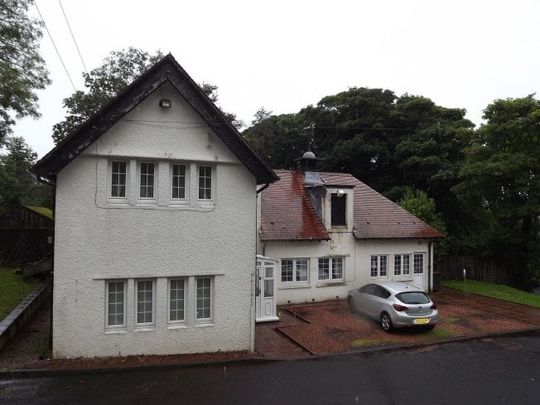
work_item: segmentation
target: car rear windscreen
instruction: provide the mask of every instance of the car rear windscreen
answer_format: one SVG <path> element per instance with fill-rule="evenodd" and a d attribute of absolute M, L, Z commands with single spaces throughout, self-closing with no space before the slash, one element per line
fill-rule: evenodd
<path fill-rule="evenodd" d="M 425 304 L 430 302 L 430 300 L 428 296 L 422 292 L 404 292 L 396 295 L 396 299 L 397 298 L 402 302 L 406 304 Z"/>

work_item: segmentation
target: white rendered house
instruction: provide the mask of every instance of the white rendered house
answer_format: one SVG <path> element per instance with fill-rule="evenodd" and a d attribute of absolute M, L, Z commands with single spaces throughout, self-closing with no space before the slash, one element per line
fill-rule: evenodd
<path fill-rule="evenodd" d="M 274 181 L 278 178 L 243 140 L 237 131 L 171 56 L 167 55 L 36 164 L 33 173 L 55 185 L 55 239 L 53 313 L 53 353 L 55 357 L 78 357 L 253 350 L 255 313 L 253 283 L 256 249 L 256 186 Z"/>
<path fill-rule="evenodd" d="M 312 152 L 307 152 L 303 158 L 303 170 L 274 170 L 280 178 L 259 194 L 258 253 L 276 261 L 276 304 L 299 303 L 335 299 L 345 299 L 350 290 L 374 281 L 407 281 L 426 291 L 431 291 L 433 284 L 433 241 L 442 238 L 442 234 L 349 174 L 320 172 L 312 170 L 316 159 Z"/>

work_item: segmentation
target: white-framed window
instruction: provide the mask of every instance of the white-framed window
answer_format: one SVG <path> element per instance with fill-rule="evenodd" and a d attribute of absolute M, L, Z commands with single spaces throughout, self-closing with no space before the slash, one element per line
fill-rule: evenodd
<path fill-rule="evenodd" d="M 213 281 L 213 277 L 195 277 L 196 301 L 196 319 L 198 322 L 203 321 L 207 322 L 212 320 L 213 314 L 212 307 Z"/>
<path fill-rule="evenodd" d="M 128 165 L 126 161 L 115 161 L 117 160 L 111 162 L 111 179 L 110 198 L 118 198 L 125 199 L 127 195 L 127 181 Z"/>
<path fill-rule="evenodd" d="M 406 276 L 410 274 L 410 254 L 396 254 L 394 257 L 394 275 L 399 276 L 401 275 Z"/>
<path fill-rule="evenodd" d="M 423 274 L 424 270 L 424 253 L 414 253 L 414 259 L 413 264 L 414 274 Z"/>
<path fill-rule="evenodd" d="M 137 326 L 148 326 L 154 324 L 154 284 L 155 286 L 154 280 L 148 279 L 141 280 L 135 280 L 135 305 L 136 317 L 135 321 Z"/>
<path fill-rule="evenodd" d="M 298 258 L 294 259 L 281 259 L 281 282 L 308 282 L 308 277 L 309 259 L 305 258 Z"/>
<path fill-rule="evenodd" d="M 199 187 L 198 194 L 198 200 L 212 200 L 212 166 L 204 165 L 199 165 L 198 169 L 199 173 L 199 179 L 198 183 Z"/>
<path fill-rule="evenodd" d="M 330 258 L 318 258 L 318 280 L 343 280 L 344 270 L 344 257 L 334 257 Z"/>
<path fill-rule="evenodd" d="M 371 277 L 386 277 L 387 275 L 387 267 L 388 259 L 387 255 L 372 255 L 371 258 L 371 269 L 370 273 Z"/>
<path fill-rule="evenodd" d="M 171 165 L 171 169 L 170 173 L 171 177 L 171 198 L 174 200 L 185 200 L 188 195 L 188 189 L 189 179 L 188 168 L 186 164 L 175 163 Z"/>
<path fill-rule="evenodd" d="M 175 278 L 173 279 L 169 279 L 168 285 L 169 309 L 169 314 L 168 318 L 169 322 L 185 322 L 186 318 L 185 318 L 187 298 L 187 278 Z"/>
<path fill-rule="evenodd" d="M 106 328 L 122 328 L 126 326 L 126 319 L 125 315 L 126 307 L 126 281 L 111 280 L 106 282 Z"/>
<path fill-rule="evenodd" d="M 139 162 L 139 198 L 144 199 L 155 199 L 155 187 L 155 167 L 155 163 L 151 162 Z"/>

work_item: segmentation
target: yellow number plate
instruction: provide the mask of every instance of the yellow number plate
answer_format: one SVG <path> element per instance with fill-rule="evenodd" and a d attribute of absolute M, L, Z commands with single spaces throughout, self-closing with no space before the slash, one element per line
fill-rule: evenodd
<path fill-rule="evenodd" d="M 414 324 L 428 324 L 430 320 L 428 319 L 430 318 L 418 318 L 414 320 Z"/>

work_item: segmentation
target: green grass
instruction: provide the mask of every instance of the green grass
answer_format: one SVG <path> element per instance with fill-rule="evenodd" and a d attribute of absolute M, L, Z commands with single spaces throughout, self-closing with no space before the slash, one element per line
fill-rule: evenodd
<path fill-rule="evenodd" d="M 467 289 L 465 289 L 465 282 L 458 280 L 448 280 L 441 283 L 443 286 L 459 290 L 499 299 L 510 302 L 522 304 L 538 308 L 540 308 L 540 296 L 517 289 L 508 286 L 471 280 L 466 281 Z"/>
<path fill-rule="evenodd" d="M 371 339 L 363 339 L 359 338 L 361 339 L 356 339 L 351 342 L 351 347 L 358 348 L 359 348 L 382 345 L 394 344 L 395 342 L 389 341 L 391 340 Z"/>
<path fill-rule="evenodd" d="M 434 339 L 446 339 L 455 336 L 455 333 L 454 333 L 449 330 L 437 326 L 432 330 L 427 333 L 427 336 Z"/>
<path fill-rule="evenodd" d="M 16 273 L 19 268 L 8 268 L 0 267 L 0 321 L 4 319 L 31 291 L 37 287 L 38 282 L 34 281 L 30 283 L 23 282 L 22 276 Z"/>

